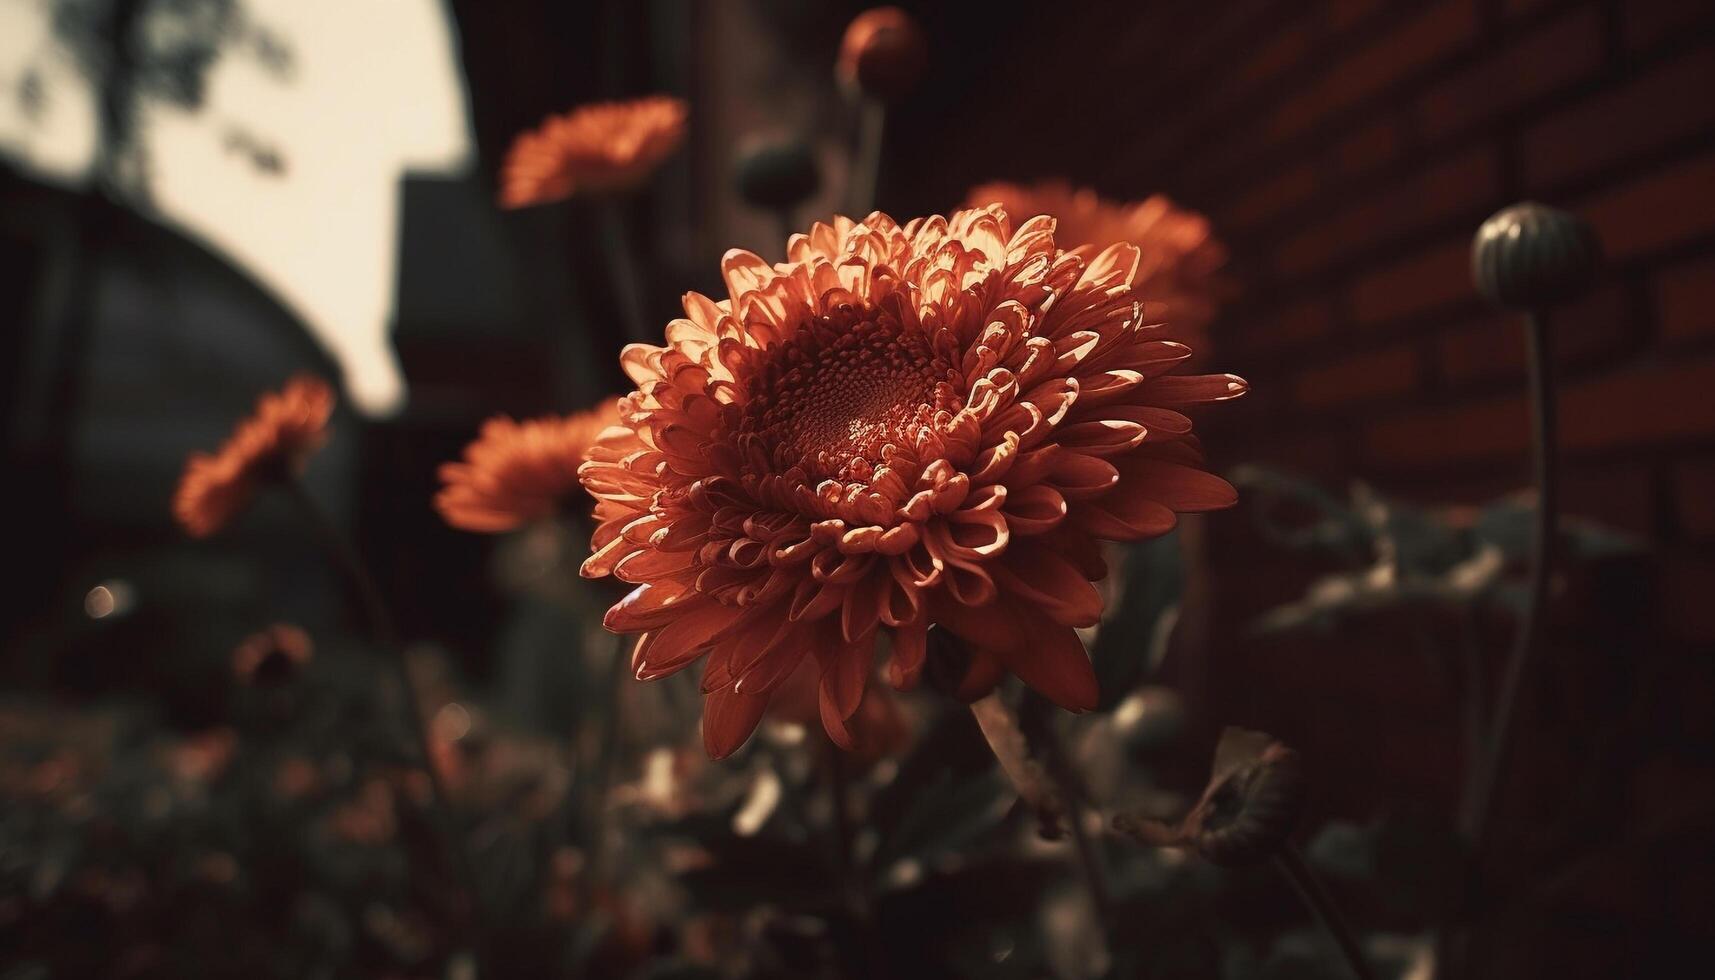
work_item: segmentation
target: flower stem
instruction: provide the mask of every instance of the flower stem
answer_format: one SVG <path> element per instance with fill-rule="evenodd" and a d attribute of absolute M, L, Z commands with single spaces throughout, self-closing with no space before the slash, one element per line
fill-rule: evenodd
<path fill-rule="evenodd" d="M 1062 832 L 1061 823 L 1065 808 L 1043 767 L 1030 757 L 1027 742 L 1014 714 L 1001 699 L 998 692 L 993 692 L 970 704 L 972 714 L 995 756 L 1003 772 L 1025 803 L 1037 813 L 1044 837 L 1059 837 Z"/>
<path fill-rule="evenodd" d="M 1488 686 L 1480 632 L 1481 599 L 1474 597 L 1461 610 L 1460 634 L 1458 641 L 1464 687 L 1462 694 L 1462 707 L 1467 765 L 1475 766 L 1482 753 L 1487 733 L 1486 707 Z"/>
<path fill-rule="evenodd" d="M 604 242 L 604 252 L 608 261 L 611 282 L 624 324 L 628 342 L 648 342 L 640 272 L 635 256 L 628 222 L 623 210 L 623 199 L 609 197 L 598 204 Z"/>
<path fill-rule="evenodd" d="M 848 967 L 854 976 L 867 979 L 890 976 L 892 972 L 886 968 L 886 957 L 875 925 L 873 908 L 863 869 L 856 865 L 856 826 L 851 813 L 848 760 L 844 751 L 830 742 L 825 747 L 825 758 L 829 781 L 830 803 L 834 822 L 836 871 L 848 911 L 855 924 L 856 948 L 848 954 Z"/>
<path fill-rule="evenodd" d="M 1516 741 L 1516 717 L 1520 692 L 1540 649 L 1544 614 L 1554 560 L 1557 529 L 1556 405 L 1551 344 L 1546 317 L 1539 310 L 1528 315 L 1527 343 L 1530 367 L 1530 392 L 1533 411 L 1533 472 L 1537 495 L 1528 596 L 1490 722 L 1487 751 L 1476 761 L 1463 823 L 1474 854 L 1480 858 L 1493 819 L 1497 796 Z"/>
<path fill-rule="evenodd" d="M 1090 837 L 1083 823 L 1082 788 L 1049 717 L 1031 715 L 1042 723 L 1030 726 L 1043 761 L 1039 762 L 1029 756 L 1029 742 L 1015 716 L 996 691 L 971 704 L 971 710 L 1002 767 L 1023 798 L 1038 814 L 1045 836 L 1059 837 L 1068 823 L 1078 862 L 1092 905 L 1100 921 L 1104 940 L 1113 920 L 1110 893 L 1098 844 Z"/>
<path fill-rule="evenodd" d="M 1104 937 L 1113 920 L 1113 911 L 1110 891 L 1107 883 L 1102 856 L 1098 844 L 1088 833 L 1083 820 L 1083 810 L 1077 794 L 1071 786 L 1063 786 L 1063 794 L 1066 802 L 1068 822 L 1092 904 L 1101 922 Z"/>
<path fill-rule="evenodd" d="M 428 725 L 411 680 L 408 662 L 390 614 L 372 575 L 347 536 L 343 534 L 298 479 L 289 477 L 282 483 L 303 521 L 360 600 L 374 644 L 386 651 L 408 714 L 408 722 L 430 789 L 429 810 L 451 858 L 463 918 L 469 916 L 474 933 L 472 941 L 480 964 L 481 910 L 477 898 L 474 870 L 451 813 L 449 797 L 432 754 Z"/>
<path fill-rule="evenodd" d="M 617 761 L 620 738 L 624 728 L 622 688 L 628 675 L 628 642 L 632 638 L 625 634 L 616 634 L 612 661 L 608 678 L 608 694 L 599 743 L 598 754 L 591 767 L 590 789 L 593 806 L 589 826 L 592 873 L 584 877 L 592 884 L 609 871 L 607 856 L 608 798 Z"/>
<path fill-rule="evenodd" d="M 1360 980 L 1375 980 L 1375 975 L 1364 955 L 1354 933 L 1331 896 L 1291 844 L 1287 842 L 1275 852 L 1274 862 L 1335 943 L 1354 974 Z"/>
<path fill-rule="evenodd" d="M 847 193 L 849 216 L 859 221 L 874 209 L 886 116 L 886 105 L 878 99 L 863 97 L 860 102 L 857 146 L 852 160 Z"/>

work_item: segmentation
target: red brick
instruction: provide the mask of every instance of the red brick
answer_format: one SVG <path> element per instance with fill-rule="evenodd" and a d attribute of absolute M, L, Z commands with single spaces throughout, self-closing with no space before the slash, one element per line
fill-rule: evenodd
<path fill-rule="evenodd" d="M 1451 304 L 1474 296 L 1470 270 L 1469 239 L 1462 237 L 1420 253 L 1362 279 L 1350 287 L 1348 296 L 1354 318 L 1362 323 L 1375 323 Z"/>
<path fill-rule="evenodd" d="M 1283 241 L 1273 249 L 1272 267 L 1281 278 L 1290 280 L 1326 266 L 1347 247 L 1347 233 L 1337 218 L 1312 224 Z"/>
<path fill-rule="evenodd" d="M 1307 201 L 1315 192 L 1317 185 L 1316 170 L 1306 163 L 1290 169 L 1256 186 L 1236 199 L 1226 210 L 1226 224 L 1236 227 L 1250 226 L 1260 223 L 1289 208 Z"/>
<path fill-rule="evenodd" d="M 1247 353 L 1271 353 L 1314 342 L 1330 333 L 1333 317 L 1331 305 L 1326 300 L 1308 300 L 1290 306 L 1261 320 L 1243 332 L 1241 345 Z"/>
<path fill-rule="evenodd" d="M 1255 95 L 1264 84 L 1301 63 L 1310 55 L 1315 39 L 1308 17 L 1300 15 L 1291 23 L 1279 27 L 1253 51 L 1217 73 L 1184 107 L 1194 122 L 1225 118 L 1240 112 L 1248 116 L 1255 112 L 1248 107 L 1238 109 L 1240 101 Z M 1174 142 L 1171 134 L 1163 134 L 1150 142 L 1171 146 L 1183 145 L 1183 140 Z M 1172 106 L 1163 106 L 1161 111 L 1171 111 Z"/>
<path fill-rule="evenodd" d="M 1691 557 L 1679 557 L 1665 562 L 1661 593 L 1662 616 L 1671 633 L 1681 638 L 1699 642 L 1715 641 L 1715 603 L 1709 600 L 1715 593 L 1715 563 Z"/>
<path fill-rule="evenodd" d="M 1715 536 L 1715 456 L 1681 462 L 1674 467 L 1672 476 L 1674 497 L 1679 525 L 1687 533 L 1701 537 Z"/>
<path fill-rule="evenodd" d="M 1546 6 L 1547 0 L 1506 0 L 1503 4 L 1503 12 L 1508 19 L 1517 18 L 1532 13 Z"/>
<path fill-rule="evenodd" d="M 1562 418 L 1562 446 L 1570 450 L 1595 450 L 1714 436 L 1715 432 L 1715 358 L 1636 370 L 1579 383 L 1564 391 L 1560 403 Z"/>
<path fill-rule="evenodd" d="M 1488 314 L 1474 322 L 1446 331 L 1436 340 L 1437 356 L 1443 377 L 1455 385 L 1467 382 L 1522 373 L 1525 367 L 1525 353 L 1522 335 L 1514 317 L 1501 314 Z"/>
<path fill-rule="evenodd" d="M 1238 459 L 1283 468 L 1294 473 L 1318 476 L 1337 474 L 1345 476 L 1338 441 L 1328 432 L 1294 432 L 1294 434 L 1270 438 L 1246 445 L 1222 440 L 1220 456 L 1229 461 Z"/>
<path fill-rule="evenodd" d="M 1655 490 L 1651 470 L 1643 464 L 1608 465 L 1586 470 L 1564 468 L 1560 485 L 1562 514 L 1594 521 L 1602 525 L 1647 538 L 1655 532 L 1654 513 Z"/>
<path fill-rule="evenodd" d="M 1458 154 L 1387 187 L 1383 192 L 1361 201 L 1281 245 L 1276 254 L 1276 268 L 1290 277 L 1325 265 L 1329 260 L 1382 243 L 1484 205 L 1493 205 L 1499 193 L 1499 164 L 1493 151 L 1484 145 Z"/>
<path fill-rule="evenodd" d="M 1397 468 L 1431 468 L 1451 462 L 1520 455 L 1529 450 L 1528 410 L 1524 399 L 1518 395 L 1423 411 L 1370 423 L 1362 432 L 1364 454 L 1376 465 Z"/>
<path fill-rule="evenodd" d="M 1334 66 L 1317 81 L 1282 104 L 1265 125 L 1265 134 L 1273 140 L 1288 137 L 1317 121 L 1395 83 L 1423 67 L 1432 64 L 1470 41 L 1476 35 L 1478 20 L 1475 0 L 1446 0 L 1394 28 L 1372 44 Z"/>
<path fill-rule="evenodd" d="M 1525 132 L 1521 153 L 1525 182 L 1535 190 L 1582 175 L 1702 131 L 1715 123 L 1715 99 L 1691 95 L 1697 92 L 1715 92 L 1715 50 L 1705 47 L 1655 70 L 1615 90 L 1605 92 L 1549 119 Z"/>
<path fill-rule="evenodd" d="M 1560 405 L 1560 445 L 1570 452 L 1593 451 L 1715 436 L 1715 399 L 1708 396 L 1715 387 L 1715 359 L 1627 372 L 1583 382 L 1562 390 Z M 1371 423 L 1362 434 L 1366 453 L 1379 465 L 1427 468 L 1443 463 L 1522 454 L 1529 449 L 1526 402 L 1521 396 L 1510 396 L 1424 411 Z"/>
<path fill-rule="evenodd" d="M 1676 341 L 1715 333 L 1715 255 L 1709 255 L 1690 262 L 1673 266 L 1659 274 L 1655 288 L 1660 328 L 1665 338 Z"/>
<path fill-rule="evenodd" d="M 1345 405 L 1400 395 L 1413 389 L 1418 384 L 1419 364 L 1417 351 L 1409 346 L 1399 346 L 1347 358 L 1334 364 L 1301 372 L 1294 385 L 1296 399 L 1303 406 L 1314 409 Z"/>
<path fill-rule="evenodd" d="M 1167 20 L 1159 29 L 1144 32 L 1141 37 L 1146 47 L 1139 53 L 1141 58 L 1160 59 L 1164 57 L 1161 39 L 1165 36 L 1175 37 L 1175 43 L 1166 47 L 1165 57 L 1171 59 L 1171 73 L 1182 76 L 1200 72 L 1212 62 L 1229 63 L 1231 51 L 1238 36 L 1274 5 L 1272 0 L 1234 0 L 1222 6 L 1220 17 L 1181 17 Z"/>
<path fill-rule="evenodd" d="M 1715 6 L 1704 0 L 1628 0 L 1620 6 L 1624 36 L 1628 46 L 1635 49 L 1650 46 L 1669 37 L 1695 27 L 1715 14 Z"/>
<path fill-rule="evenodd" d="M 1593 362 L 1613 355 L 1637 340 L 1641 332 L 1627 307 L 1625 294 L 1617 287 L 1608 287 L 1553 313 L 1554 346 L 1557 363 L 1566 366 Z M 1498 377 L 1522 377 L 1527 366 L 1520 319 L 1514 315 L 1489 315 L 1470 325 L 1449 331 L 1437 340 L 1440 365 L 1445 377 L 1455 384 Z"/>
<path fill-rule="evenodd" d="M 1625 258 L 1673 244 L 1715 230 L 1715 152 L 1673 164 L 1587 202 L 1580 210 L 1595 226 L 1606 252 L 1613 258 Z"/>
<path fill-rule="evenodd" d="M 1331 0 L 1326 6 L 1328 25 L 1336 30 L 1343 30 L 1368 17 L 1380 7 L 1380 0 Z"/>
<path fill-rule="evenodd" d="M 1335 170 L 1344 179 L 1369 172 L 1395 159 L 1400 151 L 1403 141 L 1400 121 L 1395 117 L 1389 117 L 1335 144 L 1332 155 Z"/>
<path fill-rule="evenodd" d="M 1418 103 L 1420 123 L 1426 135 L 1440 137 L 1487 120 L 1525 104 L 1593 71 L 1602 62 L 1603 48 L 1599 19 L 1594 11 L 1585 7 L 1558 19 L 1427 92 Z"/>
<path fill-rule="evenodd" d="M 1274 76 L 1300 62 L 1308 54 L 1311 44 L 1310 30 L 1302 24 L 1294 24 L 1282 30 L 1243 60 L 1234 76 L 1235 82 L 1242 87 L 1247 87 Z"/>

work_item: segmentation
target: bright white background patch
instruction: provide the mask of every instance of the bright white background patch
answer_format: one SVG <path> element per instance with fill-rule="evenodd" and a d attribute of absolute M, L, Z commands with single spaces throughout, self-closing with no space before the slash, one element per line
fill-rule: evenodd
<path fill-rule="evenodd" d="M 242 0 L 244 15 L 284 41 L 291 51 L 291 71 L 281 79 L 243 51 L 228 52 L 209 71 L 206 103 L 194 113 L 156 105 L 144 118 L 142 132 L 151 167 L 151 193 L 163 219 L 202 239 L 261 281 L 289 306 L 339 361 L 357 407 L 381 415 L 403 403 L 402 379 L 385 335 L 392 319 L 399 181 L 405 171 L 462 172 L 473 156 L 466 101 L 450 19 L 440 0 Z M 15 97 L 0 99 L 0 152 L 57 182 L 77 182 L 86 175 L 94 151 L 93 97 L 67 54 L 55 48 L 44 0 L 0 0 L 0 91 L 15 93 L 25 71 L 38 71 L 46 97 L 39 119 L 30 120 Z M 277 150 L 284 171 L 273 175 L 255 166 L 228 145 L 236 129 Z"/>

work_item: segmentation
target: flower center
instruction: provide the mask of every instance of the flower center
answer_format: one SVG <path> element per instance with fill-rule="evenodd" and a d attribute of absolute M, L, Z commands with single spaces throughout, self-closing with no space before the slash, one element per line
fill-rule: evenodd
<path fill-rule="evenodd" d="M 893 448 L 913 447 L 917 431 L 932 424 L 940 411 L 955 412 L 963 405 L 954 383 L 959 376 L 931 350 L 927 336 L 905 329 L 889 314 L 852 310 L 807 321 L 792 339 L 779 347 L 753 384 L 740 428 L 740 445 L 761 448 L 779 471 L 798 465 L 814 480 L 866 483 Z"/>

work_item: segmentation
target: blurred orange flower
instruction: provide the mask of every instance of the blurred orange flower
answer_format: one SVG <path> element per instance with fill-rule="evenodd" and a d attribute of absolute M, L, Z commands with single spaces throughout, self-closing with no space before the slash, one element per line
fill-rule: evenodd
<path fill-rule="evenodd" d="M 313 657 L 313 643 L 305 630 L 290 624 L 276 623 L 246 637 L 234 650 L 232 662 L 235 677 L 243 684 L 265 686 L 292 680 Z"/>
<path fill-rule="evenodd" d="M 517 208 L 559 200 L 570 196 L 628 190 L 643 182 L 663 159 L 677 149 L 684 136 L 687 108 L 683 100 L 666 96 L 652 96 L 630 101 L 589 104 L 547 119 L 538 129 L 522 133 L 514 142 L 502 167 L 500 201 L 502 207 Z"/>
<path fill-rule="evenodd" d="M 571 498 L 583 499 L 577 471 L 588 449 L 597 442 L 604 429 L 619 423 L 618 398 L 569 416 L 554 416 L 518 422 L 502 415 L 485 422 L 478 438 L 465 449 L 463 462 L 443 463 L 439 474 L 444 486 L 435 499 L 435 506 L 451 527 L 480 532 L 503 532 L 565 511 Z"/>
<path fill-rule="evenodd" d="M 395 789 L 384 777 L 370 775 L 351 798 L 342 803 L 326 817 L 326 827 L 333 837 L 347 843 L 373 846 L 387 843 L 393 839 L 398 829 L 398 810 Z"/>
<path fill-rule="evenodd" d="M 891 100 L 901 97 L 917 84 L 927 63 L 927 46 L 921 30 L 909 14 L 894 5 L 865 10 L 850 23 L 844 35 L 836 63 L 836 77 L 849 88 L 854 87 L 882 99 Z"/>
<path fill-rule="evenodd" d="M 997 204 L 1017 217 L 1045 214 L 1057 219 L 1056 239 L 1063 247 L 1079 249 L 1088 256 L 1120 241 L 1136 246 L 1141 257 L 1132 282 L 1135 295 L 1144 301 L 1164 303 L 1167 335 L 1202 349 L 1203 332 L 1218 310 L 1219 288 L 1216 275 L 1227 259 L 1226 248 L 1215 238 L 1209 221 L 1202 214 L 1177 207 L 1167 196 L 1156 194 L 1140 202 L 1121 203 L 1104 199 L 1088 188 L 1073 188 L 1060 180 L 1027 185 L 996 182 L 975 187 L 967 194 L 967 206 Z"/>
<path fill-rule="evenodd" d="M 325 440 L 325 427 L 334 406 L 334 392 L 324 381 L 304 374 L 291 380 L 280 392 L 263 394 L 252 415 L 241 421 L 216 454 L 194 453 L 189 458 L 173 501 L 174 514 L 186 531 L 194 537 L 206 537 L 220 530 L 248 505 L 262 483 L 295 475 Z"/>
<path fill-rule="evenodd" d="M 168 747 L 166 769 L 176 778 L 188 782 L 207 782 L 217 778 L 227 769 L 237 751 L 237 734 L 231 728 L 217 727 L 185 738 Z"/>
<path fill-rule="evenodd" d="M 925 669 L 927 630 L 935 624 L 960 638 L 969 654 L 972 697 L 987 692 L 1009 670 L 1069 710 L 1089 710 L 1097 701 L 1096 678 L 1076 629 L 1097 623 L 1103 601 L 1091 582 L 1107 574 L 1099 542 L 1158 536 L 1174 526 L 1177 513 L 1232 505 L 1234 488 L 1206 471 L 1183 406 L 1237 397 L 1247 386 L 1232 375 L 1170 376 L 1191 351 L 1139 317 L 1131 286 L 1141 253 L 1125 242 L 1091 255 L 1058 248 L 1051 219 L 1039 216 L 1016 226 L 1001 208 L 991 207 L 899 224 L 879 212 L 858 223 L 842 217 L 791 239 L 787 261 L 777 265 L 737 249 L 722 260 L 727 299 L 687 293 L 684 317 L 667 325 L 667 346 L 629 345 L 620 361 L 639 389 L 620 402 L 622 424 L 593 449 L 579 476 L 602 507 L 584 575 L 612 575 L 638 586 L 604 618 L 611 631 L 642 633 L 632 657 L 638 679 L 663 678 L 704 657 L 704 747 L 715 758 L 732 753 L 752 732 L 774 692 L 808 656 L 816 660 L 820 720 L 837 744 L 852 745 L 849 722 L 862 703 L 880 631 L 892 631 L 891 684 L 910 688 Z"/>

